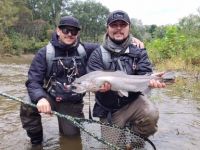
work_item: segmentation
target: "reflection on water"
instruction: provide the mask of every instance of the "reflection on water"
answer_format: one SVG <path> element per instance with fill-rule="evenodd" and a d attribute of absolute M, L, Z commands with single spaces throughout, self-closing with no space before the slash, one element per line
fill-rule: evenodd
<path fill-rule="evenodd" d="M 199 139 L 200 141 L 200 96 L 199 89 L 200 83 L 193 80 L 178 80 L 176 84 L 169 87 L 165 89 L 154 89 L 152 92 L 151 98 L 156 104 L 160 110 L 160 116 L 158 132 L 154 135 L 151 139 L 155 144 L 158 150 L 175 150 L 179 149 L 184 150 L 198 150 L 200 146 Z M 18 102 L 12 101 L 4 97 L 0 97 L 0 149 L 13 150 L 32 150 L 41 149 L 37 147 L 32 148 L 29 142 L 29 138 L 26 136 L 26 132 L 22 129 L 20 120 L 19 115 L 19 109 L 20 105 Z M 22 65 L 18 65 L 0 64 L 0 91 L 4 92 L 17 97 L 22 98 L 25 94 L 26 90 L 24 85 L 27 75 L 28 65 L 24 64 Z M 60 136 L 58 130 L 57 118 L 54 116 L 43 115 L 42 119 L 44 131 L 44 141 L 42 149 L 49 150 L 81 150 L 81 143 L 79 138 L 68 138 Z M 87 117 L 88 115 L 88 97 L 86 97 L 84 111 Z"/>

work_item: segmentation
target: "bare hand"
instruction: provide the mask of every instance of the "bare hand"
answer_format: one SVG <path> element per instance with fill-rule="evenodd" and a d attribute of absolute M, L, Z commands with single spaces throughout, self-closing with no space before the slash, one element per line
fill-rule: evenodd
<path fill-rule="evenodd" d="M 144 48 L 144 43 L 142 42 L 138 39 L 134 37 L 133 36 L 132 41 L 133 45 L 137 46 L 139 48 Z"/>
<path fill-rule="evenodd" d="M 99 92 L 106 92 L 110 90 L 111 88 L 111 84 L 107 82 L 106 82 L 100 87 Z"/>
<path fill-rule="evenodd" d="M 151 80 L 150 81 L 150 82 L 149 86 L 153 88 L 162 88 L 166 87 L 166 84 L 165 83 L 161 83 L 160 81 L 153 79 Z"/>
<path fill-rule="evenodd" d="M 47 99 L 45 98 L 43 98 L 39 100 L 36 106 L 37 106 L 37 108 L 40 113 L 44 113 L 49 114 L 51 113 L 51 107 Z"/>

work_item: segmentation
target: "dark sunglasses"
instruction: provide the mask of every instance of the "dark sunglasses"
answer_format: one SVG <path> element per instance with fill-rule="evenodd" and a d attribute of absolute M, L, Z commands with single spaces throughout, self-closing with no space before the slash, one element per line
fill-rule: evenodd
<path fill-rule="evenodd" d="M 78 34 L 78 30 L 77 29 L 67 28 L 61 28 L 61 30 L 63 33 L 64 34 L 69 34 L 69 32 L 70 32 L 72 36 L 76 36 Z"/>

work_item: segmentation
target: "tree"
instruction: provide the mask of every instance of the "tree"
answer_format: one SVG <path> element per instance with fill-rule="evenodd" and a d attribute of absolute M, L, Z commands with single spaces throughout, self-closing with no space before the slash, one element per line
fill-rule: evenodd
<path fill-rule="evenodd" d="M 82 27 L 82 39 L 88 41 L 98 42 L 100 40 L 98 36 L 102 37 L 102 35 L 105 31 L 105 25 L 107 17 L 109 13 L 109 9 L 104 6 L 100 3 L 97 3 L 93 1 L 89 0 L 90 1 L 76 1 L 72 3 L 71 4 L 68 10 L 68 13 L 73 16 L 77 18 L 80 22 Z"/>
<path fill-rule="evenodd" d="M 19 0 L 13 2 L 12 0 L 1 0 L 0 3 L 0 53 L 8 53 L 12 48 L 12 42 L 8 36 L 7 34 L 9 27 L 13 26 L 16 21 L 18 18 L 17 16 L 19 9 L 16 4 L 21 1 Z"/>
<path fill-rule="evenodd" d="M 9 26 L 12 26 L 17 19 L 18 8 L 15 6 L 15 2 L 12 1 L 14 0 L 1 0 L 0 3 L 0 32 L 4 32 Z"/>
<path fill-rule="evenodd" d="M 141 21 L 142 20 L 138 20 L 134 18 L 131 18 L 131 31 L 134 37 L 136 37 L 142 40 L 144 40 L 145 36 L 145 28 Z"/>
<path fill-rule="evenodd" d="M 55 27 L 56 27 L 58 18 L 61 16 L 59 15 L 65 12 L 65 9 L 68 4 L 70 0 L 38 0 L 27 0 L 27 7 L 32 10 L 33 15 L 33 19 L 41 19 L 48 22 Z"/>

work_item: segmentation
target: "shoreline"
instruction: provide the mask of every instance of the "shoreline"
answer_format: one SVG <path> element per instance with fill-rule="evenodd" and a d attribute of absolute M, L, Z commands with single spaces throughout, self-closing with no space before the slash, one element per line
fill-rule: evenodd
<path fill-rule="evenodd" d="M 30 64 L 35 55 L 36 54 L 24 54 L 19 56 L 13 55 L 1 55 L 0 58 L 0 63 L 9 64 L 14 64 L 12 63 L 17 64 Z"/>

